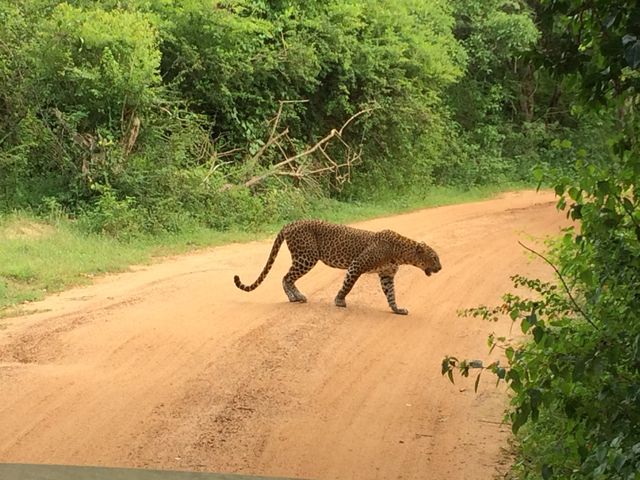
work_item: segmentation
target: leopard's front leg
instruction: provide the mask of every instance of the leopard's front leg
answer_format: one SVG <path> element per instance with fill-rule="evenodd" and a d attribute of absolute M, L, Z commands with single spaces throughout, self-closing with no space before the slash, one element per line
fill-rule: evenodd
<path fill-rule="evenodd" d="M 376 271 L 380 266 L 379 252 L 375 252 L 380 249 L 379 245 L 374 245 L 369 246 L 362 251 L 359 256 L 352 261 L 346 273 L 342 287 L 335 298 L 335 305 L 341 307 L 346 307 L 346 296 L 351 290 L 358 279 L 364 273 Z"/>
<path fill-rule="evenodd" d="M 387 272 L 383 272 L 379 274 L 381 286 L 390 307 L 394 313 L 402 315 L 408 315 L 408 310 L 403 308 L 399 308 L 396 303 L 395 295 L 394 280 L 394 276 L 397 270 L 397 267 L 393 273 Z"/>

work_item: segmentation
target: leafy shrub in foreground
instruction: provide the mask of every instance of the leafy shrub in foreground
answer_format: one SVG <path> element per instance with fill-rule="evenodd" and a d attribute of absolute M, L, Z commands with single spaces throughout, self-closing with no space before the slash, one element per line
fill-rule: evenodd
<path fill-rule="evenodd" d="M 481 307 L 469 313 L 489 320 L 507 314 L 519 324 L 527 339 L 526 343 L 513 343 L 501 338 L 490 337 L 490 345 L 502 347 L 508 364 L 494 363 L 486 368 L 508 384 L 513 394 L 508 416 L 519 442 L 514 474 L 520 478 L 599 479 L 638 480 L 640 470 L 640 289 L 640 193 L 638 189 L 640 166 L 639 118 L 636 109 L 640 84 L 640 40 L 637 35 L 637 2 L 621 1 L 614 6 L 610 2 L 598 1 L 586 5 L 578 0 L 565 2 L 539 2 L 539 16 L 563 44 L 562 52 L 555 51 L 557 45 L 547 46 L 547 56 L 561 55 L 568 60 L 554 65 L 557 73 L 571 79 L 585 101 L 579 107 L 596 112 L 589 120 L 615 126 L 615 131 L 607 128 L 609 148 L 595 155 L 569 141 L 559 142 L 559 151 L 575 160 L 572 175 L 562 169 L 556 170 L 550 179 L 559 197 L 558 206 L 580 227 L 568 230 L 553 252 L 558 285 L 516 276 L 515 286 L 531 288 L 534 295 L 530 298 L 507 294 L 502 305 L 494 309 Z M 482 362 L 446 357 L 441 371 L 452 379 L 455 369 L 468 376 L 472 368 L 484 368 Z M 543 170 L 537 170 L 538 181 L 544 180 Z M 566 57 L 566 50 L 575 51 L 577 55 Z"/>

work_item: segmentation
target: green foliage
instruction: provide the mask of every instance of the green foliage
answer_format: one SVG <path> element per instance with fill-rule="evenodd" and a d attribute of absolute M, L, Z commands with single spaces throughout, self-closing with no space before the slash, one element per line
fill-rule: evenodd
<path fill-rule="evenodd" d="M 556 285 L 516 276 L 513 283 L 518 287 L 527 287 L 537 294 L 534 300 L 511 294 L 505 295 L 503 304 L 493 310 L 483 307 L 470 310 L 467 314 L 490 320 L 508 313 L 531 340 L 526 344 L 512 344 L 501 338 L 489 338 L 490 347 L 503 349 L 508 362 L 507 368 L 495 363 L 488 367 L 499 379 L 507 382 L 513 394 L 509 417 L 514 433 L 524 427 L 520 457 L 515 468 L 525 478 L 609 478 L 634 479 L 640 465 L 637 452 L 640 433 L 637 428 L 640 417 L 640 411 L 637 407 L 640 396 L 640 359 L 637 355 L 640 336 L 637 319 L 620 310 L 619 296 L 612 292 L 603 293 L 597 303 L 584 298 L 573 298 L 576 292 L 585 293 L 601 287 L 591 268 L 593 260 L 581 252 L 578 266 L 572 232 L 568 232 L 559 247 L 559 256 L 570 255 L 573 261 L 567 266 L 577 269 L 578 278 L 573 293 L 561 291 Z M 458 368 L 465 377 L 469 374 L 469 364 L 483 369 L 481 362 L 458 361 L 448 356 L 443 362 L 443 372 L 453 379 L 453 371 Z"/>
<path fill-rule="evenodd" d="M 637 56 L 640 46 L 638 42 L 638 8 L 635 0 L 622 0 L 615 2 L 596 0 L 585 6 L 580 0 L 570 0 L 560 3 L 549 0 L 543 0 L 534 3 L 539 22 L 545 34 L 540 46 L 541 54 L 540 62 L 555 75 L 572 75 L 579 73 L 578 77 L 582 87 L 581 92 L 586 99 L 602 101 L 606 97 L 611 98 L 630 88 L 636 88 L 638 81 L 636 72 L 638 67 Z"/>
<path fill-rule="evenodd" d="M 120 235 L 127 236 L 143 231 L 172 231 L 195 222 L 221 229 L 236 222 L 258 223 L 278 210 L 274 197 L 289 206 L 277 215 L 291 216 L 303 195 L 318 194 L 293 181 L 265 183 L 246 191 L 241 182 L 269 169 L 271 165 L 313 143 L 366 107 L 373 112 L 353 123 L 340 140 L 363 148 L 362 162 L 354 167 L 354 184 L 344 196 L 372 196 L 390 174 L 394 188 L 405 188 L 409 179 L 425 187 L 440 180 L 431 176 L 435 165 L 447 161 L 459 140 L 442 99 L 446 88 L 462 76 L 466 54 L 452 34 L 454 19 L 446 2 L 356 0 L 349 2 L 285 2 L 145 1 L 77 0 L 66 3 L 40 0 L 1 6 L 4 21 L 0 45 L 3 105 L 0 120 L 8 133 L 0 144 L 0 202 L 4 208 L 38 207 L 43 198 L 52 197 L 91 230 L 114 234 L 121 214 Z M 306 100 L 283 108 L 281 122 L 288 130 L 291 141 L 267 151 L 259 166 L 249 158 L 264 146 L 280 101 Z M 217 153 L 225 149 L 241 151 L 220 165 L 216 164 Z M 333 181 L 317 182 L 325 195 L 335 193 Z M 332 146 L 325 152 L 341 163 L 344 152 Z"/>
<path fill-rule="evenodd" d="M 136 235 L 139 231 L 143 218 L 140 212 L 136 207 L 134 198 L 130 197 L 126 197 L 122 199 L 118 199 L 112 188 L 97 184 L 93 187 L 101 192 L 96 199 L 94 207 L 85 215 L 82 218 L 82 223 L 89 232 L 105 234 L 117 238 L 125 239 Z"/>
<path fill-rule="evenodd" d="M 53 9 L 50 16 L 40 24 L 35 37 L 28 48 L 27 54 L 30 61 L 32 83 L 30 90 L 39 94 L 38 103 L 41 108 L 55 108 L 66 114 L 71 127 L 76 132 L 101 132 L 107 137 L 121 127 L 122 122 L 138 111 L 149 107 L 154 98 L 154 87 L 160 83 L 159 71 L 160 56 L 157 33 L 149 17 L 141 13 L 115 10 L 105 11 L 99 8 L 81 9 L 62 3 Z"/>
<path fill-rule="evenodd" d="M 638 12 L 634 2 L 593 2 L 587 5 L 580 1 L 537 3 L 539 19 L 546 23 L 544 32 L 578 54 L 576 59 L 543 43 L 547 60 L 553 59 L 553 73 L 570 78 L 581 98 L 590 100 L 576 108 L 577 116 L 604 126 L 609 149 L 595 153 L 567 139 L 551 141 L 550 147 L 574 159 L 574 169 L 569 173 L 566 169 L 536 170 L 538 180 L 551 182 L 560 198 L 557 206 L 580 226 L 568 229 L 552 250 L 559 285 L 514 276 L 515 286 L 531 289 L 533 298 L 507 294 L 503 304 L 494 309 L 481 307 L 466 313 L 489 320 L 508 314 L 530 341 L 513 345 L 502 338 L 489 338 L 490 346 L 503 348 L 509 365 L 502 369 L 492 368 L 499 380 L 505 380 L 513 392 L 512 405 L 508 415 L 514 431 L 519 433 L 520 447 L 514 473 L 523 478 L 602 479 L 638 479 L 640 468 L 640 299 L 640 199 L 637 186 L 640 179 L 639 120 L 637 113 L 639 78 L 634 51 Z M 470 362 L 447 356 L 443 362 L 443 373 L 452 378 L 456 368 L 468 376 Z M 560 62 L 555 55 L 567 56 Z"/>
<path fill-rule="evenodd" d="M 458 0 L 453 3 L 456 15 L 455 35 L 468 53 L 468 70 L 464 78 L 452 86 L 448 98 L 455 119 L 464 129 L 456 169 L 458 182 L 479 184 L 511 178 L 525 179 L 529 177 L 530 171 L 539 159 L 537 155 L 540 140 L 536 135 L 541 133 L 546 137 L 545 127 L 539 129 L 531 110 L 531 100 L 525 90 L 530 81 L 526 56 L 538 39 L 539 34 L 529 9 L 523 2 L 507 0 L 480 1 L 476 0 Z"/>
<path fill-rule="evenodd" d="M 539 32 L 534 23 L 531 13 L 524 3 L 516 0 L 457 0 L 453 3 L 457 13 L 456 32 L 468 52 L 474 78 L 480 79 L 490 85 L 498 85 L 493 75 L 507 73 L 514 60 L 528 52 L 538 39 Z"/>
<path fill-rule="evenodd" d="M 54 195 L 68 207 L 76 210 L 82 207 L 82 202 L 94 198 L 96 191 L 92 187 L 93 182 L 103 182 L 114 172 L 125 168 L 123 159 L 132 123 L 149 111 L 154 103 L 160 79 L 158 71 L 160 57 L 157 34 L 148 17 L 142 14 L 116 10 L 107 12 L 97 7 L 82 9 L 63 3 L 53 7 L 41 1 L 42 12 L 32 3 L 19 4 L 14 18 L 21 18 L 17 34 L 10 38 L 15 63 L 22 67 L 5 79 L 15 93 L 10 102 L 5 102 L 4 117 L 9 132 L 0 146 L 0 199 L 9 207 L 36 205 L 44 197 Z M 37 34 L 25 36 L 27 28 Z"/>
<path fill-rule="evenodd" d="M 162 71 L 165 81 L 179 89 L 184 99 L 211 118 L 218 133 L 229 135 L 236 141 L 251 141 L 261 137 L 263 119 L 275 113 L 276 101 L 274 87 L 280 79 L 280 71 L 287 71 L 274 24 L 251 14 L 244 2 L 230 2 L 228 6 L 212 6 L 212 2 L 205 0 L 187 2 L 162 2 L 154 11 L 161 18 L 162 38 Z M 299 56 L 303 62 L 307 62 L 306 56 Z M 287 92 L 287 84 L 283 83 L 282 88 Z M 282 99 L 287 99 L 286 92 Z"/>
<path fill-rule="evenodd" d="M 554 139 L 545 129 L 513 124 L 509 109 L 517 95 L 520 76 L 509 73 L 538 35 L 529 9 L 517 1 L 365 0 L 306 2 L 291 0 L 274 2 L 195 0 L 75 0 L 61 3 L 50 0 L 17 1 L 0 7 L 0 125 L 6 133 L 0 140 L 0 209 L 29 208 L 40 211 L 43 199 L 51 198 L 89 230 L 128 239 L 146 232 L 172 232 L 198 225 L 219 229 L 302 215 L 305 198 L 318 195 L 352 200 L 373 199 L 410 191 L 423 195 L 436 185 L 474 186 L 527 178 L 541 148 Z M 310 180 L 294 168 L 247 188 L 246 181 L 273 171 L 284 159 L 299 153 L 365 109 L 370 112 L 355 119 L 336 141 L 307 162 L 310 171 L 329 156 L 339 165 L 350 151 L 362 152 L 348 168 L 349 183 L 324 175 Z M 265 149 L 278 111 L 280 126 L 287 129 L 287 137 Z"/>

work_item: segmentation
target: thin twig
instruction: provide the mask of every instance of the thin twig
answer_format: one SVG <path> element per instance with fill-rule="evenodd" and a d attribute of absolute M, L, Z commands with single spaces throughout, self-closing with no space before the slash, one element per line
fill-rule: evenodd
<path fill-rule="evenodd" d="M 579 305 L 573 296 L 570 290 L 561 273 L 555 265 L 543 255 L 529 247 L 525 245 L 520 241 L 517 242 L 524 248 L 542 259 L 551 266 L 560 279 L 569 298 L 573 304 L 576 309 L 591 326 L 600 331 L 600 329 L 587 315 L 584 311 Z"/>
<path fill-rule="evenodd" d="M 338 132 L 340 136 L 341 134 L 342 136 L 343 131 L 348 124 L 353 120 L 359 116 L 363 114 L 368 113 L 374 110 L 374 108 L 367 108 L 369 109 L 364 109 L 351 116 L 343 125 Z"/>
<path fill-rule="evenodd" d="M 273 125 L 269 136 L 269 140 L 273 138 L 278 127 L 283 108 L 284 103 L 280 102 L 276 116 L 269 122 L 273 122 Z"/>
<path fill-rule="evenodd" d="M 243 151 L 243 149 L 241 148 L 234 148 L 224 152 L 216 153 L 216 157 L 218 158 L 222 158 L 233 155 L 234 154 Z"/>
<path fill-rule="evenodd" d="M 266 143 L 260 147 L 260 148 L 256 153 L 251 159 L 251 163 L 257 161 L 272 144 L 276 142 L 282 137 L 289 133 L 288 126 L 284 131 L 275 136 L 272 135 Z"/>

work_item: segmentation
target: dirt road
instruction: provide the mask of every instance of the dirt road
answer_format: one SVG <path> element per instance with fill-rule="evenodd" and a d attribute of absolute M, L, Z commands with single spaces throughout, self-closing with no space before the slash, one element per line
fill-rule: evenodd
<path fill-rule="evenodd" d="M 357 224 L 372 230 L 390 228 L 412 238 L 424 240 L 438 251 L 444 269 L 430 278 L 411 266 L 402 267 L 395 280 L 398 305 L 409 309 L 409 316 L 391 315 L 375 274 L 361 278 L 347 299 L 348 309 L 335 308 L 333 301 L 344 272 L 319 265 L 297 283 L 310 303 L 288 304 L 280 283 L 290 260 L 285 247 L 264 284 L 251 294 L 236 289 L 231 278 L 238 273 L 245 282 L 254 281 L 265 262 L 272 241 L 230 245 L 180 257 L 97 280 L 92 286 L 71 290 L 33 305 L 40 313 L 0 321 L 0 461 L 159 468 L 327 479 L 488 479 L 504 466 L 509 427 L 500 424 L 506 393 L 487 381 L 475 395 L 471 378 L 452 385 L 440 375 L 440 361 L 446 353 L 487 360 L 487 333 L 513 334 L 510 321 L 494 324 L 456 317 L 457 309 L 495 302 L 511 287 L 509 276 L 518 272 L 550 278 L 548 267 L 524 252 L 517 239 L 542 249 L 541 239 L 557 233 L 567 220 L 555 210 L 552 193 L 519 192 L 482 202 L 433 209 Z"/>

